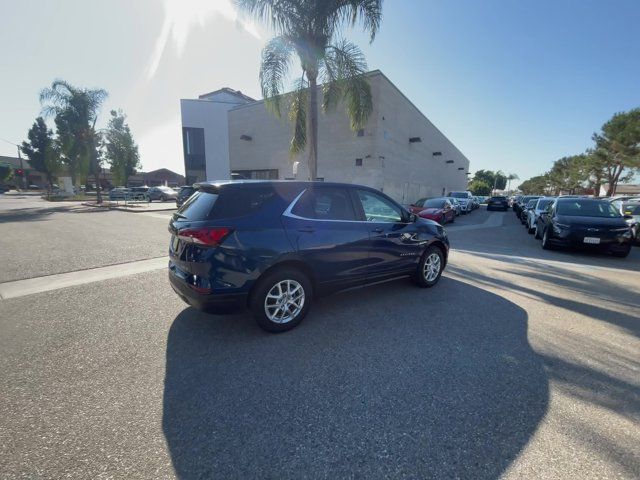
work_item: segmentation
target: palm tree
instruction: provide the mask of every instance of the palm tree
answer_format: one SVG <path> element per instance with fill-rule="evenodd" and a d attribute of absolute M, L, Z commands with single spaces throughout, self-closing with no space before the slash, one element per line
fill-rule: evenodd
<path fill-rule="evenodd" d="M 371 90 L 365 75 L 367 67 L 363 53 L 357 46 L 338 36 L 341 27 L 360 23 L 373 41 L 379 28 L 382 16 L 382 0 L 236 0 L 238 7 L 250 15 L 269 24 L 277 35 L 267 43 L 263 50 L 259 77 L 263 96 L 269 109 L 280 117 L 286 79 L 295 53 L 299 59 L 302 72 L 291 95 L 286 97 L 288 104 L 288 117 L 293 126 L 293 135 L 290 145 L 290 155 L 295 155 L 303 151 L 308 141 L 309 147 L 309 169 L 311 180 L 317 179 L 318 81 L 323 84 L 322 109 L 327 112 L 343 100 L 353 130 L 358 130 L 364 126 L 373 108 Z M 307 129 L 307 114 L 310 125 Z"/>
<path fill-rule="evenodd" d="M 99 156 L 97 150 L 97 146 L 99 142 L 99 133 L 94 130 L 100 108 L 108 94 L 104 89 L 90 89 L 76 87 L 63 80 L 55 80 L 50 87 L 42 90 L 40 94 L 40 101 L 43 106 L 42 112 L 46 116 L 55 116 L 58 129 L 59 141 L 66 158 L 74 182 L 80 177 L 86 177 L 90 170 L 94 175 L 97 192 L 97 202 L 101 203 L 102 199 L 99 178 Z"/>
<path fill-rule="evenodd" d="M 511 173 L 506 176 L 508 183 L 507 192 L 509 195 L 510 191 L 510 184 L 511 180 L 519 180 L 519 176 L 517 174 Z"/>

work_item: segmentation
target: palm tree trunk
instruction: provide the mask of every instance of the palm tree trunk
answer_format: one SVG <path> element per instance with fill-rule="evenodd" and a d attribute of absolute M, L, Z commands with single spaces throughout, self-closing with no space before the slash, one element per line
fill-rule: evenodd
<path fill-rule="evenodd" d="M 318 110 L 317 87 L 317 78 L 315 73 L 308 75 L 310 90 L 310 99 L 309 120 L 310 124 L 309 135 L 309 158 L 308 163 L 310 180 L 314 182 L 317 178 L 317 148 L 318 126 Z"/>

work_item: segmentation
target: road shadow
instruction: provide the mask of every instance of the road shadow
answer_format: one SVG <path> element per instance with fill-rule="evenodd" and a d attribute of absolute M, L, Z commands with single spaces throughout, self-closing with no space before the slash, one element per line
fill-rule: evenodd
<path fill-rule="evenodd" d="M 176 473 L 181 479 L 204 478 L 456 478 L 497 479 L 524 448 L 546 412 L 550 387 L 541 360 L 527 342 L 527 313 L 515 304 L 481 288 L 445 277 L 434 289 L 420 290 L 403 280 L 318 300 L 308 317 L 297 329 L 278 335 L 263 333 L 247 315 L 213 317 L 188 308 L 179 314 L 170 328 L 167 346 L 163 417 L 163 429 Z"/>
<path fill-rule="evenodd" d="M 8 210 L 0 212 L 0 223 L 8 223 L 30 221 L 45 221 L 50 219 L 50 216 L 56 213 L 92 213 L 109 211 L 105 208 L 83 207 L 54 206 L 56 207 L 34 208 L 24 208 Z"/>

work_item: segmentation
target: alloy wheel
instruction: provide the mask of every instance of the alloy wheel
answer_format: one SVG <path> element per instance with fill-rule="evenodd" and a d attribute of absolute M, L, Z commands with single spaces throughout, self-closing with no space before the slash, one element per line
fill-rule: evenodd
<path fill-rule="evenodd" d="M 424 277 L 427 282 L 433 282 L 438 276 L 440 272 L 441 266 L 441 259 L 439 255 L 434 252 L 429 255 L 426 259 L 424 263 L 423 272 Z"/>
<path fill-rule="evenodd" d="M 305 293 L 301 284 L 294 280 L 287 279 L 278 282 L 270 289 L 265 298 L 264 305 L 264 310 L 266 315 L 269 320 L 275 323 L 282 324 L 287 323 L 295 319 L 297 315 L 301 312 L 304 306 L 305 298 Z"/>

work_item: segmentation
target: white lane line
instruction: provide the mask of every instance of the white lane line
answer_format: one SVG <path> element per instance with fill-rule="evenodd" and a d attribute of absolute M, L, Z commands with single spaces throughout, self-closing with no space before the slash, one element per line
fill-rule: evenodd
<path fill-rule="evenodd" d="M 38 293 L 110 279 L 167 268 L 168 264 L 168 256 L 151 259 L 72 272 L 64 273 L 8 282 L 0 284 L 0 299 L 15 298 Z"/>

